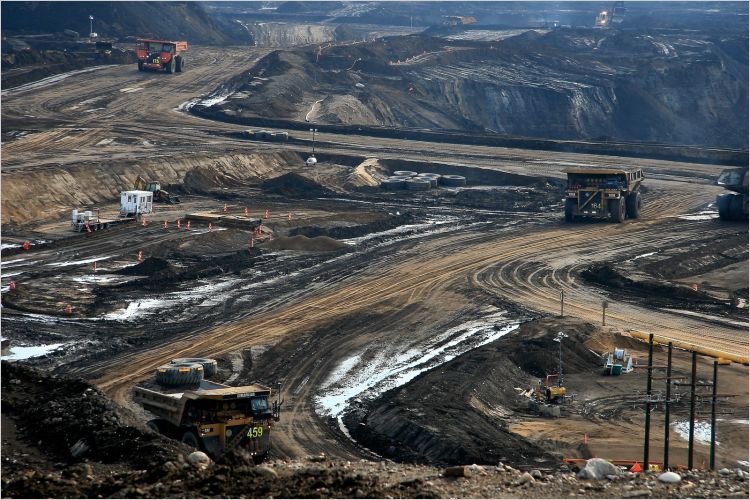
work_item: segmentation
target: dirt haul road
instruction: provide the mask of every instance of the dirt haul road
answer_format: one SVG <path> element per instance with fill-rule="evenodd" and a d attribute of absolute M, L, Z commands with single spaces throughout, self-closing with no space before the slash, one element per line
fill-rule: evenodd
<path fill-rule="evenodd" d="M 439 323 L 442 314 L 471 307 L 479 291 L 542 313 L 559 312 L 559 289 L 566 290 L 566 313 L 594 322 L 600 321 L 602 292 L 582 282 L 576 272 L 591 262 L 610 261 L 711 235 L 718 239 L 737 231 L 734 227 L 679 216 L 712 202 L 719 190 L 709 184 L 721 167 L 639 159 L 649 177 L 647 207 L 641 220 L 620 225 L 599 224 L 565 225 L 554 221 L 532 229 L 520 225 L 480 231 L 464 230 L 420 240 L 390 258 L 375 261 L 364 270 L 297 296 L 297 300 L 238 321 L 186 331 L 181 338 L 145 351 L 134 351 L 91 366 L 87 372 L 118 401 L 127 401 L 132 384 L 151 375 L 154 368 L 168 359 L 185 355 L 214 356 L 290 338 L 302 332 L 320 331 L 347 318 L 408 310 L 402 322 Z M 164 157 L 166 170 L 169 158 L 201 151 L 222 156 L 229 151 L 274 150 L 285 146 L 251 143 L 215 133 L 243 128 L 201 119 L 178 111 L 179 106 L 211 91 L 225 78 L 252 64 L 263 52 L 247 49 L 194 49 L 187 73 L 176 75 L 138 73 L 134 67 L 111 67 L 65 78 L 45 87 L 15 89 L 4 96 L 3 118 L 5 127 L 37 131 L 3 146 L 3 206 L 6 202 L 6 180 L 12 185 L 14 175 L 35 170 L 58 169 L 85 173 L 88 165 L 114 160 Z M 571 165 L 633 165 L 632 159 L 446 144 L 435 144 L 326 134 L 320 139 L 328 142 L 325 151 L 468 165 L 525 173 L 560 175 L 561 167 Z M 321 365 L 305 363 L 290 368 L 287 379 L 299 383 L 309 377 L 285 417 L 288 431 L 278 442 L 287 455 L 300 455 L 324 451 L 344 457 L 358 456 L 362 453 L 345 441 L 336 442 L 312 408 L 311 400 L 323 378 L 347 353 L 346 347 L 363 344 L 371 338 L 395 342 L 411 332 L 402 326 L 382 319 L 341 338 L 330 338 L 311 348 L 310 357 L 320 356 Z M 608 325 L 621 329 L 637 329 L 739 354 L 748 352 L 747 329 L 624 302 L 613 302 L 608 311 Z"/>

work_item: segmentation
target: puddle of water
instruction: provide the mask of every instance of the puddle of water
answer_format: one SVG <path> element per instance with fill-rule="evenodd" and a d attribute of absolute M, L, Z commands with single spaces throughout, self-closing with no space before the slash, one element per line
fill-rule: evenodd
<path fill-rule="evenodd" d="M 62 347 L 65 343 L 57 343 L 55 344 L 51 344 L 36 346 L 15 346 L 11 347 L 8 355 L 1 356 L 1 360 L 7 360 L 12 361 L 23 360 L 41 356 L 48 354 Z"/>

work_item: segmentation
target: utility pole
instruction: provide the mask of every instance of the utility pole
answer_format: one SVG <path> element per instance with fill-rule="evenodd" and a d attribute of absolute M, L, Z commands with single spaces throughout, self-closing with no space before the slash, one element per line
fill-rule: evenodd
<path fill-rule="evenodd" d="M 564 316 L 564 290 L 561 289 L 560 292 L 560 309 L 561 313 L 560 314 L 560 318 L 563 318 Z"/>
<path fill-rule="evenodd" d="M 558 386 L 562 388 L 564 384 L 563 381 L 563 374 L 562 351 L 562 340 L 568 336 L 560 330 L 553 340 L 559 344 L 559 361 Z"/>
<path fill-rule="evenodd" d="M 649 334 L 649 351 L 647 373 L 646 405 L 645 410 L 645 424 L 644 447 L 643 472 L 648 471 L 649 466 L 650 422 L 651 400 L 652 373 L 653 371 L 653 334 Z"/>
<path fill-rule="evenodd" d="M 669 456 L 670 434 L 670 411 L 671 385 L 672 354 L 673 350 L 673 346 L 672 342 L 669 342 L 668 347 L 668 358 L 667 365 L 666 386 L 665 411 L 664 443 L 664 447 L 663 470 L 669 470 Z"/>
<path fill-rule="evenodd" d="M 90 28 L 89 35 L 91 38 L 91 34 L 93 33 L 93 21 L 94 17 L 91 15 L 89 15 L 90 24 Z"/>
<path fill-rule="evenodd" d="M 695 419 L 695 402 L 696 380 L 697 354 L 694 350 L 692 354 L 691 387 L 690 414 L 688 448 L 688 470 L 693 470 L 693 453 L 694 441 Z"/>
<path fill-rule="evenodd" d="M 310 132 L 312 132 L 312 154 L 314 157 L 315 151 L 315 134 L 318 130 L 314 128 L 312 128 L 311 127 Z"/>
<path fill-rule="evenodd" d="M 606 317 L 605 313 L 608 306 L 608 302 L 605 300 L 603 300 L 602 303 L 602 326 L 606 326 Z"/>

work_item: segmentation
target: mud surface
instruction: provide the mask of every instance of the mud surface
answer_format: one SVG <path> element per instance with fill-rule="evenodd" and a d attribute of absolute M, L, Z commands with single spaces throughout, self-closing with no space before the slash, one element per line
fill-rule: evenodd
<path fill-rule="evenodd" d="M 10 354 L 21 357 L 23 347 L 42 352 L 26 362 L 58 375 L 84 376 L 120 405 L 136 412 L 131 388 L 172 357 L 218 357 L 221 377 L 234 385 L 258 380 L 280 388 L 286 407 L 271 439 L 276 479 L 258 479 L 266 494 L 240 477 L 236 483 L 259 495 L 294 495 L 284 484 L 309 485 L 307 456 L 327 455 L 325 481 L 311 485 L 313 496 L 359 495 L 346 481 L 375 496 L 460 495 L 502 496 L 577 495 L 619 496 L 626 491 L 581 487 L 520 487 L 515 471 L 478 468 L 476 482 L 441 478 L 439 469 L 382 465 L 373 451 L 348 435 L 340 417 L 359 406 L 404 430 L 403 436 L 377 429 L 392 442 L 404 442 L 404 458 L 452 463 L 487 452 L 491 445 L 453 431 L 464 414 L 490 440 L 526 444 L 538 453 L 505 457 L 519 464 L 553 469 L 560 456 L 630 458 L 641 455 L 642 407 L 637 404 L 645 383 L 643 371 L 605 380 L 591 375 L 601 367 L 595 356 L 624 345 L 643 359 L 643 345 L 620 334 L 634 329 L 743 356 L 748 347 L 746 308 L 731 314 L 693 310 L 693 303 L 678 297 L 669 308 L 655 301 L 653 291 L 628 293 L 583 279 L 583 269 L 608 266 L 632 282 L 661 281 L 679 288 L 698 281 L 701 290 L 718 302 L 740 289 L 747 227 L 715 221 L 718 165 L 639 159 L 649 180 L 641 219 L 618 223 L 563 224 L 560 201 L 564 166 L 632 166 L 632 159 L 360 135 L 321 132 L 320 162 L 313 168 L 302 166 L 310 150 L 306 142 L 270 143 L 240 138 L 243 127 L 201 119 L 185 111 L 198 102 L 222 100 L 217 75 L 247 79 L 245 70 L 268 53 L 260 49 L 198 47 L 191 73 L 158 77 L 115 66 L 3 95 L 3 127 L 36 131 L 3 145 L 3 243 L 54 241 L 3 255 L 3 332 Z M 131 186 L 135 173 L 185 191 L 181 205 L 158 205 L 146 224 L 129 223 L 87 235 L 69 232 L 70 208 L 100 208 L 102 215 L 117 213 L 119 190 Z M 518 380 L 539 377 L 555 367 L 555 345 L 548 336 L 562 329 L 570 334 L 594 353 L 562 345 L 572 365 L 566 381 L 574 395 L 564 418 L 549 420 L 526 414 L 515 395 Z M 188 496 L 207 495 L 206 483 L 227 496 L 236 496 L 231 465 L 217 465 L 210 477 L 165 465 L 125 477 L 119 490 L 71 490 L 70 495 L 179 496 L 171 476 L 191 486 Z M 739 394 L 727 406 L 734 413 L 719 424 L 721 466 L 734 470 L 747 455 L 747 423 L 747 391 L 747 367 L 722 367 L 721 382 Z M 423 170 L 467 175 L 467 189 L 438 189 L 423 193 L 385 192 L 371 184 L 394 170 L 418 165 Z M 263 192 L 261 183 L 291 173 L 334 193 L 314 198 Z M 507 329 L 530 318 L 559 314 L 561 289 L 565 294 L 565 315 L 582 323 L 549 323 L 545 334 L 531 329 L 519 345 Z M 747 493 L 745 485 L 720 482 L 684 490 L 655 489 L 675 496 Z M 332 238 L 349 247 L 330 252 L 271 248 L 272 243 Z M 584 324 L 600 324 L 602 300 L 610 300 L 606 330 L 596 333 Z M 659 275 L 656 261 L 669 257 L 672 269 L 685 262 L 675 276 Z M 675 462 L 685 463 L 687 445 L 674 430 Z M 33 439 L 7 445 L 21 454 L 38 445 Z M 440 415 L 447 393 L 454 394 L 450 419 Z M 710 379 L 710 361 L 700 359 L 700 380 Z M 33 478 L 20 485 L 28 489 L 56 483 Z M 682 352 L 676 372 L 689 374 L 689 361 Z M 510 343 L 517 356 L 501 351 L 499 339 Z M 706 444 L 696 446 L 699 462 L 707 456 Z M 673 418 L 686 419 L 684 399 Z M 652 428 L 656 455 L 662 438 Z M 636 492 L 651 479 L 637 478 Z M 588 448 L 581 446 L 582 433 L 590 436 Z M 435 447 L 420 447 L 420 435 Z M 418 478 L 426 483 L 400 484 Z M 713 258 L 718 243 L 722 257 Z"/>

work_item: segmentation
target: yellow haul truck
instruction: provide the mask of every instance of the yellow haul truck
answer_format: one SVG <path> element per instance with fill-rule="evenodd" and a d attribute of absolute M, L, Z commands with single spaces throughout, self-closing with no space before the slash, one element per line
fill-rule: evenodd
<path fill-rule="evenodd" d="M 600 169 L 571 168 L 563 171 L 567 174 L 567 181 L 565 205 L 565 222 L 573 222 L 580 217 L 606 219 L 612 222 L 622 222 L 627 218 L 639 218 L 642 207 L 640 188 L 644 176 L 641 168 L 621 169 L 608 168 Z"/>
<path fill-rule="evenodd" d="M 262 462 L 268 454 L 270 446 L 270 431 L 274 421 L 278 421 L 282 402 L 276 401 L 270 404 L 271 388 L 258 384 L 233 387 L 203 379 L 200 363 L 179 363 L 163 366 L 158 369 L 172 368 L 178 377 L 182 376 L 187 383 L 181 385 L 173 383 L 164 384 L 164 372 L 157 371 L 157 380 L 162 382 L 151 387 L 140 386 L 135 388 L 134 400 L 145 409 L 158 417 L 147 424 L 154 430 L 171 438 L 179 440 L 216 458 L 230 449 L 243 448 L 249 452 L 257 463 Z"/>

